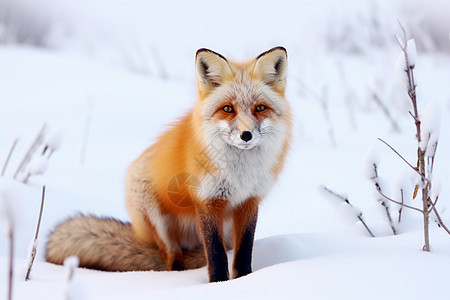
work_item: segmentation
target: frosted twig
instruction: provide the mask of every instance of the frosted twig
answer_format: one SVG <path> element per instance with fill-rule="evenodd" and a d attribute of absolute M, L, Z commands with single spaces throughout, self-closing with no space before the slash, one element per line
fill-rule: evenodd
<path fill-rule="evenodd" d="M 398 234 L 397 233 L 396 229 L 393 222 L 390 212 L 389 207 L 386 202 L 382 199 L 378 199 L 380 203 L 385 209 L 386 215 L 388 219 L 389 224 L 392 230 L 394 235 Z M 379 182 L 378 178 L 377 164 L 375 163 L 373 163 L 374 172 L 375 176 L 371 178 L 374 183 L 376 190 L 381 194 L 383 194 Z"/>
<path fill-rule="evenodd" d="M 398 222 L 399 223 L 401 222 L 402 212 L 404 204 L 404 193 L 403 189 L 400 189 L 401 197 L 401 205 L 399 209 Z"/>
<path fill-rule="evenodd" d="M 79 258 L 76 256 L 69 256 L 64 260 L 63 265 L 65 266 L 66 270 L 66 284 L 64 292 L 65 299 L 67 300 L 84 299 L 88 298 L 84 295 L 80 294 L 80 292 L 83 293 L 83 290 L 80 290 L 80 286 L 77 286 L 75 281 L 74 278 L 75 274 L 75 270 L 79 265 Z"/>
<path fill-rule="evenodd" d="M 8 300 L 12 300 L 13 280 L 14 257 L 14 231 L 11 227 L 8 232 L 9 244 L 10 242 L 9 249 L 9 263 L 8 288 Z"/>
<path fill-rule="evenodd" d="M 11 144 L 7 151 L 7 155 L 3 164 L 2 170 L 0 176 L 4 176 L 7 166 L 14 150 L 16 145 L 17 145 L 18 139 L 19 138 L 15 138 Z"/>
<path fill-rule="evenodd" d="M 428 181 L 419 171 L 416 167 L 412 166 L 404 157 L 389 144 L 387 142 L 380 138 L 377 139 L 379 140 L 386 145 L 396 154 L 410 167 L 420 176 L 423 180 Z"/>
<path fill-rule="evenodd" d="M 372 92 L 372 97 L 375 103 L 379 106 L 386 117 L 390 122 L 392 126 L 392 128 L 395 132 L 399 132 L 401 131 L 399 126 L 395 119 L 393 118 L 385 104 L 383 103 L 376 92 Z"/>
<path fill-rule="evenodd" d="M 419 119 L 415 117 L 413 113 L 410 111 L 409 112 L 410 116 L 414 119 L 415 123 L 417 121 L 419 121 Z"/>
<path fill-rule="evenodd" d="M 383 197 L 387 200 L 388 200 L 394 203 L 410 209 L 415 210 L 422 213 L 424 212 L 422 210 L 415 207 L 404 204 L 395 200 L 394 200 L 386 195 L 380 190 L 377 190 L 380 194 Z"/>
<path fill-rule="evenodd" d="M 318 99 L 321 105 L 322 111 L 323 109 L 324 116 L 328 124 L 328 133 L 331 144 L 334 148 L 337 145 L 335 136 L 333 128 L 334 128 L 332 122 L 329 111 L 327 97 L 327 90 L 325 86 L 322 89 L 321 94 L 319 94 L 317 99 Z"/>
<path fill-rule="evenodd" d="M 432 212 L 437 203 L 439 198 L 439 196 L 437 196 L 435 201 L 433 202 L 435 203 L 431 202 L 431 198 L 429 202 L 431 203 L 431 205 L 428 211 L 428 213 L 431 213 L 431 210 Z"/>
<path fill-rule="evenodd" d="M 325 186 L 322 186 L 322 189 L 335 197 L 343 201 L 348 205 L 353 208 L 354 207 L 350 202 L 348 198 L 341 195 L 331 190 Z M 361 211 L 360 212 L 357 216 L 357 217 L 361 222 L 368 232 L 372 237 L 376 237 L 375 236 L 371 231 L 368 226 L 365 222 L 362 216 L 363 215 Z"/>
<path fill-rule="evenodd" d="M 448 227 L 443 223 L 442 219 L 439 214 L 435 206 L 434 205 L 433 210 L 438 220 L 440 227 L 441 225 L 443 229 L 449 234 L 450 234 L 450 231 Z"/>
<path fill-rule="evenodd" d="M 408 81 L 408 94 L 413 106 L 414 113 L 409 112 L 414 118 L 416 129 L 416 136 L 418 144 L 417 151 L 417 168 L 412 168 L 418 172 L 424 185 L 422 189 L 422 206 L 424 233 L 424 244 L 423 251 L 430 252 L 429 231 L 429 194 L 431 186 L 431 182 L 426 175 L 425 154 L 425 150 L 421 148 L 422 137 L 421 132 L 421 121 L 419 117 L 416 94 L 416 85 L 414 77 L 415 59 L 415 45 L 413 40 L 411 40 L 411 46 L 413 46 L 411 50 L 407 48 L 410 44 L 407 38 L 406 30 L 399 21 L 399 24 L 402 30 L 404 38 L 403 44 L 397 36 L 397 41 L 403 53 L 405 65 L 404 66 Z M 413 56 L 412 61 L 410 60 L 409 53 Z"/>
<path fill-rule="evenodd" d="M 36 249 L 39 231 L 41 222 L 44 204 L 45 194 L 46 186 L 45 188 L 45 184 L 42 188 L 42 193 L 41 202 L 38 220 L 34 238 L 33 240 L 31 252 L 29 255 L 29 262 L 27 271 L 25 279 L 26 282 L 27 280 L 28 282 L 31 271 L 36 255 Z"/>
<path fill-rule="evenodd" d="M 154 58 L 154 60 L 157 65 L 159 76 L 160 78 L 165 80 L 169 78 L 168 72 L 164 64 L 164 62 L 156 47 L 150 47 L 150 51 Z"/>
<path fill-rule="evenodd" d="M 398 234 L 397 233 L 397 231 L 394 225 L 390 212 L 389 207 L 384 200 L 380 200 L 380 204 L 385 208 L 386 213 L 391 229 L 394 235 Z"/>
<path fill-rule="evenodd" d="M 46 126 L 45 122 L 41 127 L 27 151 L 23 157 L 19 165 L 16 170 L 15 175 L 14 173 L 13 179 L 17 179 L 19 173 L 23 170 L 25 166 L 30 160 L 37 147 L 42 143 L 44 133 Z"/>
<path fill-rule="evenodd" d="M 9 242 L 8 265 L 8 270 L 7 299 L 12 300 L 13 286 L 13 281 L 14 259 L 14 226 L 15 218 L 13 209 L 12 204 L 9 198 L 0 192 L 0 216 L 1 220 L 4 220 L 6 227 L 6 235 Z"/>
<path fill-rule="evenodd" d="M 402 31 L 403 35 L 403 41 L 401 41 L 399 37 L 396 34 L 396 39 L 399 46 L 402 50 L 406 50 L 406 47 L 407 35 L 406 31 L 404 27 L 398 18 L 398 23 Z"/>
<path fill-rule="evenodd" d="M 438 141 L 436 141 L 433 145 L 434 151 L 433 155 L 431 157 L 431 162 L 427 162 L 430 164 L 430 173 L 432 173 L 433 172 L 435 157 L 436 150 L 438 145 Z M 429 157 L 428 159 L 430 159 Z"/>
<path fill-rule="evenodd" d="M 324 85 L 320 91 L 320 92 L 304 83 L 302 83 L 304 89 L 311 93 L 319 102 L 321 108 L 326 122 L 327 122 L 328 128 L 328 137 L 329 135 L 330 142 L 333 147 L 336 147 L 337 144 L 333 128 L 333 126 L 329 111 L 327 97 L 327 90 L 325 86 Z"/>

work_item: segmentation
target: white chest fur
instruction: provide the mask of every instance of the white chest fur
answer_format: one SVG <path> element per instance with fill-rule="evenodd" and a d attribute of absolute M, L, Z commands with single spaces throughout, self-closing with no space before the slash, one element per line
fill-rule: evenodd
<path fill-rule="evenodd" d="M 228 200 L 233 207 L 241 203 L 250 197 L 261 197 L 265 196 L 275 181 L 273 169 L 281 150 L 281 143 L 269 145 L 260 145 L 248 150 L 239 149 L 224 143 L 220 143 L 220 149 L 223 149 L 213 162 L 215 166 L 215 171 L 205 176 L 201 181 L 200 188 L 198 192 L 201 199 L 221 199 Z"/>

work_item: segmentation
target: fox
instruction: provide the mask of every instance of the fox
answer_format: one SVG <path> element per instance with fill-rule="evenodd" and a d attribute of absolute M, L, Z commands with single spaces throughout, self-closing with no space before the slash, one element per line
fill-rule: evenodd
<path fill-rule="evenodd" d="M 285 164 L 292 137 L 292 115 L 290 105 L 285 96 L 287 65 L 287 50 L 280 46 L 271 49 L 246 62 L 235 62 L 209 49 L 201 48 L 196 52 L 195 61 L 197 101 L 193 108 L 175 122 L 128 167 L 125 178 L 125 202 L 131 223 L 124 222 L 110 218 L 100 218 L 93 216 L 79 215 L 58 225 L 49 236 L 46 251 L 46 261 L 61 265 L 65 257 L 73 255 L 78 256 L 81 267 L 110 271 L 152 270 L 184 270 L 207 266 L 209 283 L 230 280 L 227 250 L 234 249 L 231 278 L 238 278 L 252 273 L 252 253 L 259 206 L 277 180 Z"/>

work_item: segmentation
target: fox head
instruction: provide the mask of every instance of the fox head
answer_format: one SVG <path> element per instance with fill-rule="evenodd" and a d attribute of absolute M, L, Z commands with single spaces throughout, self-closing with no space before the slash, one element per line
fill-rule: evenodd
<path fill-rule="evenodd" d="M 208 49 L 199 49 L 196 54 L 196 62 L 197 86 L 199 98 L 197 107 L 194 114 L 198 114 L 197 120 L 201 120 L 201 126 L 205 135 L 206 143 L 216 143 L 218 139 L 233 147 L 247 150 L 275 143 L 282 144 L 285 138 L 289 137 L 290 119 L 290 107 L 284 96 L 286 83 L 287 53 L 284 47 L 276 47 L 261 54 L 254 59 L 244 63 L 231 62 L 221 55 Z"/>

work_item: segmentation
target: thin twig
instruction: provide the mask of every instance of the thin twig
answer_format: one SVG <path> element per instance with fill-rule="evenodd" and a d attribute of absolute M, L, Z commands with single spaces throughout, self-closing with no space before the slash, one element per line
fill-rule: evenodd
<path fill-rule="evenodd" d="M 392 128 L 395 132 L 399 132 L 401 131 L 399 126 L 394 118 L 393 118 L 385 104 L 382 102 L 380 98 L 376 92 L 372 92 L 372 97 L 374 101 L 381 109 L 384 114 L 391 123 L 392 127 Z"/>
<path fill-rule="evenodd" d="M 361 222 L 365 228 L 371 236 L 371 237 L 375 237 L 375 236 L 371 231 L 368 226 L 365 222 L 363 218 L 362 219 L 362 214 L 358 216 L 358 218 Z"/>
<path fill-rule="evenodd" d="M 380 195 L 384 197 L 385 199 L 402 206 L 410 209 L 415 210 L 423 214 L 423 212 L 422 210 L 412 206 L 407 205 L 392 199 L 385 195 L 381 190 L 377 190 L 380 194 Z"/>
<path fill-rule="evenodd" d="M 9 148 L 8 153 L 6 157 L 5 162 L 3 164 L 2 170 L 0 176 L 4 176 L 7 166 L 14 150 L 16 145 L 17 145 L 18 139 L 19 138 L 15 138 L 12 143 L 10 147 Z"/>
<path fill-rule="evenodd" d="M 13 286 L 13 279 L 14 259 L 14 229 L 12 228 L 13 224 L 9 224 L 9 233 L 8 231 L 10 245 L 9 246 L 9 266 L 8 287 L 8 300 L 12 300 Z"/>
<path fill-rule="evenodd" d="M 347 197 L 345 197 L 333 191 L 325 186 L 322 186 L 323 189 L 332 195 L 340 199 L 348 204 L 350 204 L 350 203 Z"/>
<path fill-rule="evenodd" d="M 325 86 L 324 85 L 320 91 L 320 92 L 309 86 L 303 82 L 301 83 L 304 89 L 308 92 L 315 98 L 318 100 L 324 116 L 325 121 L 327 122 L 328 128 L 328 135 L 330 140 L 331 146 L 335 147 L 338 145 L 337 144 L 333 128 L 333 126 L 331 118 L 329 111 L 327 97 L 327 90 Z"/>
<path fill-rule="evenodd" d="M 386 214 L 388 218 L 389 223 L 392 231 L 394 235 L 397 235 L 397 231 L 395 227 L 389 210 L 389 206 L 387 205 L 385 201 L 381 200 L 380 199 L 380 204 L 385 208 Z"/>
<path fill-rule="evenodd" d="M 394 235 L 398 234 L 396 229 L 390 213 L 389 207 L 386 202 L 382 199 L 378 199 L 380 203 L 385 209 L 389 224 L 392 230 Z M 378 176 L 378 171 L 377 164 L 373 162 L 373 166 L 375 175 L 373 178 L 371 178 L 374 183 L 375 187 L 378 192 L 382 193 L 381 187 L 379 183 Z"/>
<path fill-rule="evenodd" d="M 398 223 L 400 223 L 401 222 L 402 212 L 404 204 L 404 193 L 403 189 L 400 189 L 401 195 L 401 205 L 399 210 Z"/>
<path fill-rule="evenodd" d="M 13 179 L 17 179 L 17 178 L 19 174 L 23 170 L 25 166 L 30 160 L 37 147 L 42 143 L 44 133 L 46 128 L 46 124 L 44 123 L 41 127 L 38 133 L 35 137 L 33 141 L 25 154 L 16 170 L 15 175 L 14 173 Z"/>
<path fill-rule="evenodd" d="M 37 226 L 36 229 L 35 236 L 34 236 L 32 249 L 30 255 L 30 259 L 25 279 L 26 282 L 27 280 L 28 282 L 31 271 L 36 255 L 36 243 L 38 239 L 38 236 L 42 217 L 44 204 L 45 194 L 46 186 L 45 188 L 45 184 L 42 188 L 42 195 L 40 208 Z"/>
<path fill-rule="evenodd" d="M 438 145 L 438 141 L 437 141 L 432 145 L 433 149 L 433 155 L 431 156 L 431 164 L 429 160 L 428 162 L 430 164 L 430 168 L 428 169 L 430 169 L 429 173 L 432 174 L 433 172 L 434 166 L 435 156 L 437 149 Z M 428 158 L 429 159 L 430 161 L 430 158 Z"/>
<path fill-rule="evenodd" d="M 334 128 L 330 115 L 328 106 L 327 95 L 327 91 L 326 87 L 323 87 L 321 93 L 317 99 L 319 100 L 325 118 L 328 124 L 328 133 L 331 144 L 331 146 L 335 147 L 338 145 L 337 144 L 333 128 Z"/>
<path fill-rule="evenodd" d="M 350 202 L 348 198 L 341 195 L 331 190 L 325 186 L 322 186 L 323 189 L 327 192 L 341 200 L 348 204 L 350 207 L 354 207 Z M 375 236 L 369 228 L 362 217 L 362 212 L 360 212 L 360 213 L 357 217 L 361 222 L 368 232 L 372 237 L 376 237 Z"/>
<path fill-rule="evenodd" d="M 380 138 L 377 139 L 379 140 L 389 147 L 392 151 L 396 154 L 410 167 L 420 176 L 423 180 L 428 182 L 428 179 L 425 178 L 424 175 L 421 174 L 417 168 L 413 166 L 397 151 L 389 144 L 387 142 Z"/>
<path fill-rule="evenodd" d="M 437 207 L 433 207 L 433 210 L 438 220 L 440 226 L 442 226 L 447 233 L 450 234 L 450 231 L 448 227 L 443 223 L 442 219 L 439 214 L 436 208 Z"/>
<path fill-rule="evenodd" d="M 406 50 L 407 34 L 405 29 L 403 25 L 400 21 L 400 19 L 397 20 L 400 27 L 402 31 L 404 40 L 404 46 L 401 48 L 404 50 Z"/>
<path fill-rule="evenodd" d="M 428 211 L 428 213 L 432 213 L 431 212 L 435 207 L 438 201 L 439 197 L 440 196 L 437 196 L 435 201 L 433 204 L 430 199 L 430 201 L 432 205 L 430 207 Z"/>

